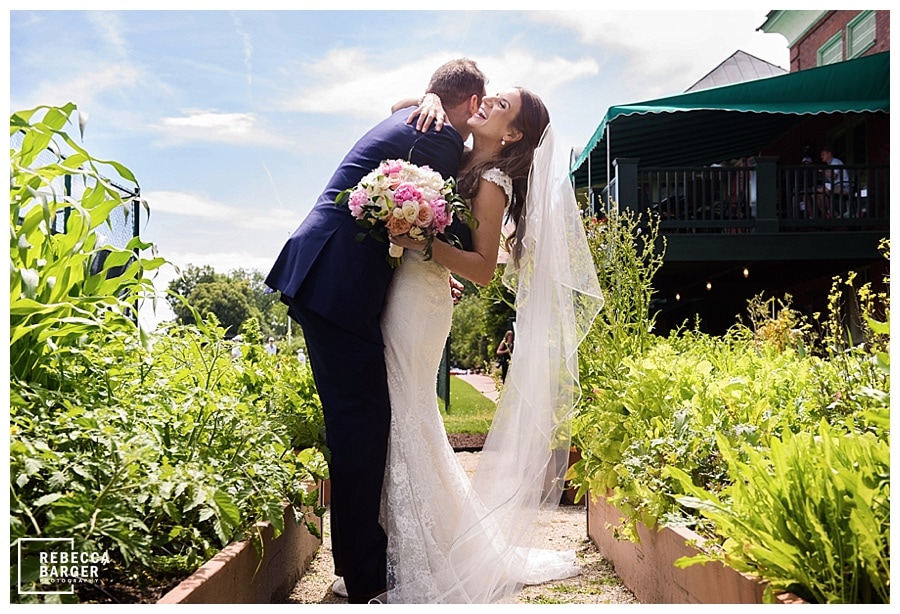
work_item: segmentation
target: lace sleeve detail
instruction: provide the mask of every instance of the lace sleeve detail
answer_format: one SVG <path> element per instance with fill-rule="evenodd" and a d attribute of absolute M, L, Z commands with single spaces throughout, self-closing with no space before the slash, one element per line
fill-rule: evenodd
<path fill-rule="evenodd" d="M 512 180 L 506 173 L 495 167 L 484 171 L 482 178 L 496 184 L 504 190 L 507 198 L 507 203 L 511 202 L 512 194 Z"/>

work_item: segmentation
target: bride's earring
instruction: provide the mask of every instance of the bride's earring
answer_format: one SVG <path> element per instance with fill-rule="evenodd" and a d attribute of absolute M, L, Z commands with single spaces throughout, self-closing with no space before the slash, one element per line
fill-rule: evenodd
<path fill-rule="evenodd" d="M 506 144 L 506 143 L 505 139 L 501 139 L 501 146 L 505 146 Z"/>

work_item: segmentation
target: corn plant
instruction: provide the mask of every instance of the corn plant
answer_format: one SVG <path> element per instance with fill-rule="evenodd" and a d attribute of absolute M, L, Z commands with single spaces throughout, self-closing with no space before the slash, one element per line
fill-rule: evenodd
<path fill-rule="evenodd" d="M 153 290 L 146 273 L 163 265 L 162 258 L 141 258 L 138 252 L 152 247 L 136 237 L 123 249 L 97 243 L 97 230 L 108 222 L 110 212 L 126 204 L 120 193 L 100 171 L 106 166 L 125 179 L 136 182 L 130 170 L 119 163 L 94 159 L 64 131 L 77 109 L 72 103 L 60 108 L 43 107 L 12 114 L 9 134 L 22 133 L 21 146 L 10 151 L 10 372 L 12 379 L 45 383 L 54 378 L 54 352 L 60 347 L 73 344 L 85 334 L 99 330 L 131 330 L 135 328 L 136 301 Z M 82 195 L 78 201 L 54 188 L 55 180 L 66 176 L 85 185 Z M 40 166 L 35 162 L 49 151 L 56 160 Z M 63 232 L 54 230 L 56 217 L 66 215 Z M 109 254 L 95 273 L 92 269 L 102 251 Z M 67 157 L 59 153 L 67 149 L 72 151 Z"/>

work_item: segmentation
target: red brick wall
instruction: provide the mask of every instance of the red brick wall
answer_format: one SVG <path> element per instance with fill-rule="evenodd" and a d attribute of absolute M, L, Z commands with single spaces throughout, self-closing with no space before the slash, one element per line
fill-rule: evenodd
<path fill-rule="evenodd" d="M 790 50 L 791 72 L 817 67 L 817 50 L 839 31 L 845 30 L 847 24 L 861 12 L 857 10 L 840 10 L 829 12 L 815 28 L 797 42 Z M 890 39 L 889 10 L 876 10 L 876 43 L 863 54 L 869 55 L 890 50 Z M 846 53 L 846 32 L 844 32 L 844 59 L 848 59 Z"/>

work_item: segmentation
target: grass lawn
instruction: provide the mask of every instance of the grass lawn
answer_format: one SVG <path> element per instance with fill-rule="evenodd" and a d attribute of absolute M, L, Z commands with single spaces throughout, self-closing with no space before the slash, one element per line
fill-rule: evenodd
<path fill-rule="evenodd" d="M 450 409 L 449 413 L 445 411 L 443 400 L 439 398 L 438 403 L 445 426 L 445 430 L 449 433 L 467 433 L 484 434 L 488 432 L 496 406 L 494 402 L 487 398 L 466 382 L 455 376 L 450 376 Z"/>

